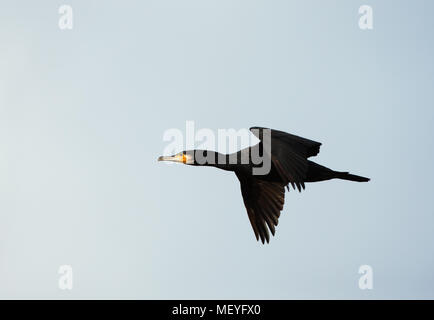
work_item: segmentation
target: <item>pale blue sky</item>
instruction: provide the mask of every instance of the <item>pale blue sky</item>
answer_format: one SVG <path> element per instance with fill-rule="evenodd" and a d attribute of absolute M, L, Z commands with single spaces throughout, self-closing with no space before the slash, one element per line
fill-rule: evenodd
<path fill-rule="evenodd" d="M 0 8 L 0 298 L 185 298 L 297 299 L 302 298 L 434 298 L 434 205 L 433 192 L 434 48 L 433 1 L 260 0 L 38 1 L 1 1 Z M 186 120 L 194 120 L 197 128 L 246 128 L 256 125 L 279 129 L 323 142 L 318 162 L 334 169 L 368 176 L 373 180 L 365 185 L 338 180 L 308 185 L 304 193 L 288 192 L 276 235 L 267 246 L 256 242 L 248 220 L 235 175 L 212 168 L 195 168 L 178 165 L 167 166 L 155 161 L 167 145 L 162 136 L 169 127 L 184 130 Z M 374 30 L 364 32 L 358 28 L 358 7 L 369 3 L 374 9 Z M 74 274 L 74 290 L 62 291 L 57 287 L 59 265 L 71 264 Z M 69 3 L 74 11 L 74 30 L 62 31 L 58 28 L 58 7 Z M 358 267 L 364 264 L 373 266 L 375 289 L 362 291 L 358 287 Z"/>

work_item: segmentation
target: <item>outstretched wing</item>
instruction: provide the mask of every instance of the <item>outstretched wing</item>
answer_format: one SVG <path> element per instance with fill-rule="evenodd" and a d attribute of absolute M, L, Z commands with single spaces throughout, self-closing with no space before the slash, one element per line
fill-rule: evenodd
<path fill-rule="evenodd" d="M 269 230 L 274 237 L 275 232 L 275 226 L 277 226 L 279 217 L 284 204 L 285 185 L 282 183 L 270 182 L 257 179 L 253 176 L 242 175 L 236 172 L 236 174 L 240 182 L 242 195 L 249 219 L 257 240 L 261 239 L 262 243 L 266 241 L 269 242 L 270 239 Z"/>
<path fill-rule="evenodd" d="M 269 150 L 271 151 L 271 161 L 282 180 L 287 186 L 290 182 L 294 190 L 296 186 L 299 191 L 305 188 L 304 183 L 306 179 L 308 167 L 308 162 L 307 158 L 318 155 L 321 143 L 290 134 L 281 131 L 259 127 L 252 127 L 250 129 L 255 136 L 261 140 L 262 148 L 264 151 Z M 264 134 L 271 133 L 271 140 L 264 139 Z M 263 145 L 271 141 L 271 147 L 267 148 Z"/>
<path fill-rule="evenodd" d="M 316 156 L 320 150 L 321 143 L 298 136 L 287 133 L 282 131 L 261 127 L 251 127 L 249 130 L 256 136 L 261 140 L 257 133 L 261 134 L 264 129 L 271 131 L 271 135 L 272 139 L 276 140 L 280 140 L 284 142 L 300 154 L 308 158 L 312 156 Z"/>

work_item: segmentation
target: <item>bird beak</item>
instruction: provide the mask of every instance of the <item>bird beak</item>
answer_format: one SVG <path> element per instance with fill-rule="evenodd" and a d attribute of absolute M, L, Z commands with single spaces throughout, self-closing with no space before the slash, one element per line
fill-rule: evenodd
<path fill-rule="evenodd" d="M 175 155 L 173 156 L 160 156 L 158 159 L 158 161 L 166 161 L 182 163 L 186 163 L 186 157 L 183 155 Z"/>

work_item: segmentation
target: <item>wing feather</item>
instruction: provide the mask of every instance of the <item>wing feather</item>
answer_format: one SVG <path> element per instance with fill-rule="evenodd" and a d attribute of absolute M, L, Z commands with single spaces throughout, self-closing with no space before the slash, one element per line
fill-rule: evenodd
<path fill-rule="evenodd" d="M 257 240 L 261 239 L 262 243 L 269 242 L 270 238 L 270 230 L 273 237 L 275 234 L 275 227 L 277 226 L 279 217 L 284 204 L 284 194 L 285 192 L 283 183 L 271 182 L 260 180 L 252 176 L 245 175 L 235 172 L 240 182 L 241 190 L 245 207 L 256 238 Z"/>

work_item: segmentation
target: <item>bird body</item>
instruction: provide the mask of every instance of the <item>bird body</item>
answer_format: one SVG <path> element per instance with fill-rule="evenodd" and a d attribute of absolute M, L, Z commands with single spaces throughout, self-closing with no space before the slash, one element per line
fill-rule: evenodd
<path fill-rule="evenodd" d="M 307 159 L 318 154 L 321 143 L 273 129 L 253 127 L 249 129 L 260 139 L 260 143 L 231 154 L 224 154 L 207 150 L 193 150 L 185 151 L 169 157 L 162 156 L 157 160 L 179 162 L 190 165 L 201 166 L 211 166 L 228 171 L 233 171 L 239 180 L 243 199 L 256 239 L 268 243 L 270 239 L 269 231 L 274 235 L 278 220 L 284 204 L 285 187 L 289 190 L 289 185 L 300 191 L 305 188 L 305 183 L 336 179 L 340 179 L 361 182 L 366 182 L 370 179 L 345 172 L 334 171 Z M 260 174 L 256 173 L 264 167 L 268 170 Z M 269 166 L 265 166 L 268 161 Z"/>

